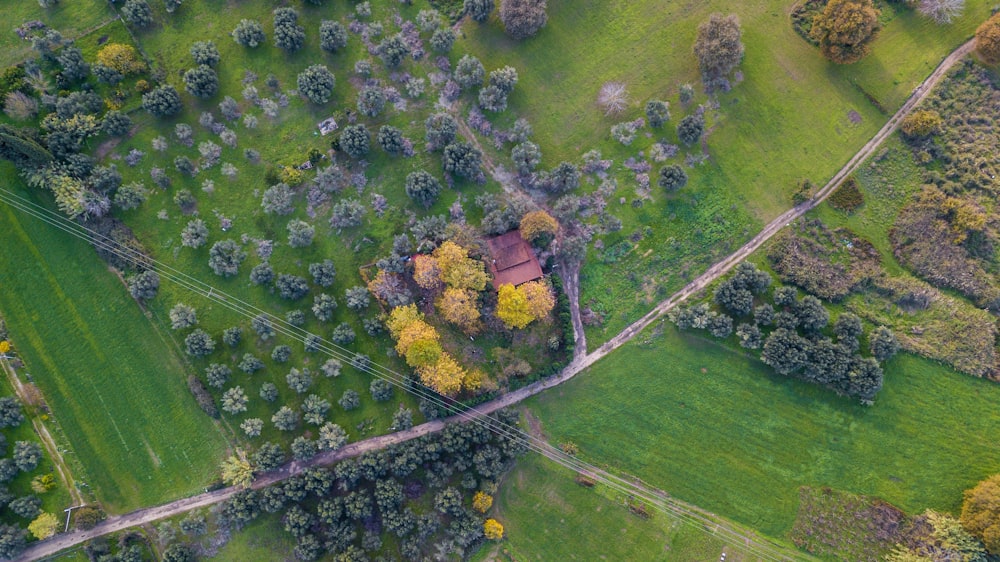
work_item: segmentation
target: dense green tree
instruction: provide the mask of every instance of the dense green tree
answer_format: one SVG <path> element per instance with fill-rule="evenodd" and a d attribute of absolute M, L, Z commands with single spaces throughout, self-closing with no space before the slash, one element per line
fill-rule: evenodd
<path fill-rule="evenodd" d="M 875 359 L 880 362 L 886 361 L 895 355 L 900 350 L 900 345 L 894 333 L 888 328 L 884 326 L 879 326 L 870 334 L 869 339 L 870 352 Z"/>
<path fill-rule="evenodd" d="M 829 313 L 819 300 L 815 297 L 811 295 L 806 295 L 795 307 L 794 312 L 798 318 L 800 326 L 807 332 L 818 332 L 827 326 L 829 322 Z"/>
<path fill-rule="evenodd" d="M 360 113 L 368 117 L 376 117 L 384 110 L 386 102 L 386 97 L 381 87 L 375 86 L 366 86 L 360 91 L 357 101 L 357 108 Z"/>
<path fill-rule="evenodd" d="M 286 345 L 278 345 L 273 348 L 271 355 L 271 359 L 276 363 L 286 363 L 289 359 L 291 355 L 291 350 L 290 346 Z"/>
<path fill-rule="evenodd" d="M 219 63 L 221 56 L 214 42 L 210 41 L 198 41 L 193 43 L 190 49 L 190 53 L 196 65 L 204 65 L 214 67 Z"/>
<path fill-rule="evenodd" d="M 264 340 L 268 340 L 275 335 L 274 328 L 268 315 L 264 314 L 260 314 L 251 320 L 251 327 L 260 338 Z"/>
<path fill-rule="evenodd" d="M 156 296 L 160 281 L 158 274 L 154 271 L 148 270 L 139 273 L 127 278 L 127 284 L 132 297 L 139 300 L 150 300 Z"/>
<path fill-rule="evenodd" d="M 142 107 L 155 117 L 170 117 L 180 112 L 183 106 L 179 95 L 172 85 L 167 84 L 159 87 L 150 91 L 142 96 Z"/>
<path fill-rule="evenodd" d="M 222 338 L 224 343 L 232 347 L 236 347 L 241 342 L 243 330 L 239 325 L 224 329 Z"/>
<path fill-rule="evenodd" d="M 407 408 L 401 408 L 394 413 L 391 425 L 389 430 L 396 431 L 403 431 L 409 429 L 413 426 L 413 411 Z"/>
<path fill-rule="evenodd" d="M 310 224 L 304 221 L 297 219 L 292 219 L 286 226 L 288 234 L 288 243 L 291 248 L 303 248 L 311 245 L 315 235 L 315 228 Z"/>
<path fill-rule="evenodd" d="M 482 85 L 486 75 L 485 69 L 479 59 L 472 55 L 466 54 L 458 61 L 452 76 L 462 89 L 469 89 Z"/>
<path fill-rule="evenodd" d="M 263 211 L 267 214 L 287 215 L 294 211 L 292 199 L 294 194 L 290 187 L 284 183 L 278 183 L 268 188 L 263 194 L 261 204 Z"/>
<path fill-rule="evenodd" d="M 343 394 L 338 403 L 344 410 L 349 411 L 353 410 L 360 406 L 360 397 L 358 393 L 352 389 L 348 389 Z"/>
<path fill-rule="evenodd" d="M 38 465 L 42 458 L 42 448 L 37 442 L 16 441 L 12 453 L 12 459 L 17 467 L 22 472 L 29 472 L 35 469 Z"/>
<path fill-rule="evenodd" d="M 808 361 L 812 348 L 810 342 L 792 331 L 782 328 L 778 328 L 769 335 L 764 344 L 761 357 L 762 361 L 776 370 L 779 374 L 790 375 L 803 368 Z"/>
<path fill-rule="evenodd" d="M 677 130 L 678 137 L 681 142 L 688 146 L 692 146 L 700 140 L 704 131 L 704 117 L 700 114 L 693 114 L 684 117 L 678 125 Z"/>
<path fill-rule="evenodd" d="M 240 264 L 246 259 L 247 255 L 245 251 L 234 241 L 230 239 L 225 239 L 214 244 L 211 248 L 209 254 L 209 265 L 215 274 L 224 277 L 230 277 L 236 275 Z"/>
<path fill-rule="evenodd" d="M 90 66 L 84 59 L 82 53 L 78 48 L 72 46 L 68 46 L 63 48 L 57 56 L 56 60 L 62 68 L 60 78 L 63 83 L 70 84 L 83 80 L 90 74 Z"/>
<path fill-rule="evenodd" d="M 362 123 L 345 127 L 340 136 L 339 141 L 340 149 L 353 158 L 358 159 L 362 158 L 367 155 L 370 149 L 370 140 L 371 136 L 367 128 Z"/>
<path fill-rule="evenodd" d="M 330 338 L 333 342 L 341 346 L 346 346 L 352 344 L 355 339 L 355 334 L 353 328 L 345 322 L 343 322 L 336 327 L 332 332 Z"/>
<path fill-rule="evenodd" d="M 475 22 L 482 23 L 488 20 L 495 7 L 495 0 L 464 0 L 463 8 L 465 13 L 469 15 Z"/>
<path fill-rule="evenodd" d="M 429 41 L 430 44 L 433 50 L 439 53 L 446 53 L 450 51 L 456 39 L 456 33 L 449 27 L 440 27 L 434 31 Z"/>
<path fill-rule="evenodd" d="M 309 289 L 308 283 L 305 278 L 290 274 L 279 274 L 274 284 L 278 290 L 281 297 L 290 300 L 297 300 L 302 298 L 308 293 Z"/>
<path fill-rule="evenodd" d="M 298 436 L 293 442 L 291 446 L 292 455 L 295 460 L 302 462 L 310 460 L 317 454 L 318 450 L 316 442 L 303 436 Z"/>
<path fill-rule="evenodd" d="M 171 309 L 168 314 L 171 324 L 171 328 L 175 330 L 188 328 L 194 326 L 197 322 L 196 312 L 194 308 L 184 303 L 177 302 Z"/>
<path fill-rule="evenodd" d="M 17 427 L 23 422 L 25 418 L 22 412 L 21 405 L 15 396 L 5 396 L 0 399 L 0 428 Z"/>
<path fill-rule="evenodd" d="M 669 192 L 673 192 L 677 191 L 685 186 L 688 180 L 688 176 L 681 166 L 674 164 L 664 165 L 660 170 L 658 182 L 659 186 Z"/>
<path fill-rule="evenodd" d="M 317 64 L 308 67 L 298 75 L 297 80 L 298 91 L 313 103 L 318 104 L 324 104 L 328 102 L 332 94 L 335 84 L 335 78 L 333 74 L 325 65 Z"/>
<path fill-rule="evenodd" d="M 407 175 L 405 182 L 405 190 L 408 196 L 423 207 L 428 208 L 435 203 L 442 189 L 441 183 L 431 174 L 423 170 L 418 170 Z"/>
<path fill-rule="evenodd" d="M 348 35 L 347 30 L 339 21 L 323 20 L 320 25 L 319 31 L 320 33 L 320 45 L 323 50 L 333 53 L 338 51 L 346 47 L 348 42 Z"/>
<path fill-rule="evenodd" d="M 250 281 L 256 285 L 269 285 L 274 279 L 275 275 L 272 267 L 269 262 L 263 262 L 252 268 L 250 275 Z"/>
<path fill-rule="evenodd" d="M 846 312 L 839 315 L 833 326 L 833 331 L 837 338 L 838 343 L 848 346 L 852 351 L 856 351 L 859 345 L 858 338 L 862 335 L 863 331 L 861 320 L 858 316 L 852 313 Z"/>
<path fill-rule="evenodd" d="M 377 54 L 388 68 L 394 68 L 400 65 L 400 64 L 410 52 L 404 40 L 399 33 L 386 38 L 377 46 Z"/>
<path fill-rule="evenodd" d="M 274 27 L 274 41 L 276 46 L 288 52 L 293 52 L 297 51 L 303 47 L 305 39 L 305 31 L 303 27 L 298 24 L 298 13 L 295 9 L 288 7 L 279 7 L 273 11 Z"/>
<path fill-rule="evenodd" d="M 755 324 L 741 323 L 736 329 L 736 334 L 738 338 L 740 346 L 747 349 L 756 349 L 760 348 L 763 339 L 761 329 Z"/>
<path fill-rule="evenodd" d="M 126 0 L 121 9 L 122 16 L 127 22 L 136 27 L 143 28 L 151 26 L 154 22 L 152 11 L 146 0 Z"/>
<path fill-rule="evenodd" d="M 215 363 L 213 363 L 205 368 L 206 379 L 209 385 L 215 388 L 221 388 L 225 385 L 232 373 L 232 371 L 227 365 Z"/>
<path fill-rule="evenodd" d="M 242 19 L 231 34 L 237 44 L 246 47 L 254 48 L 263 43 L 266 39 L 265 33 L 260 23 L 255 20 L 246 19 Z"/>
<path fill-rule="evenodd" d="M 445 147 L 454 141 L 457 131 L 458 125 L 454 118 L 450 115 L 446 113 L 435 113 L 429 117 L 425 122 L 425 138 L 428 150 L 438 150 Z"/>
<path fill-rule="evenodd" d="M 526 39 L 537 34 L 547 21 L 547 16 L 546 12 L 547 4 L 546 0 L 501 0 L 499 14 L 502 23 L 507 34 L 516 39 Z"/>
<path fill-rule="evenodd" d="M 339 425 L 328 422 L 322 425 L 319 430 L 318 446 L 322 450 L 336 450 L 346 444 L 348 438 L 346 433 Z"/>
<path fill-rule="evenodd" d="M 313 383 L 313 379 L 309 370 L 310 369 L 302 369 L 292 368 L 286 376 L 286 381 L 289 387 L 298 394 L 303 394 L 309 390 Z"/>
<path fill-rule="evenodd" d="M 579 170 L 574 164 L 567 162 L 562 162 L 552 170 L 549 176 L 546 188 L 551 194 L 560 195 L 568 193 L 575 190 L 579 185 L 581 176 Z"/>
<path fill-rule="evenodd" d="M 707 328 L 712 335 L 718 338 L 726 338 L 733 332 L 733 322 L 730 316 L 723 314 L 715 314 L 708 319 Z"/>
<path fill-rule="evenodd" d="M 398 155 L 404 152 L 405 148 L 405 140 L 402 131 L 398 128 L 388 125 L 382 125 L 378 131 L 377 138 L 379 144 L 386 153 L 393 155 Z"/>
<path fill-rule="evenodd" d="M 516 171 L 521 175 L 530 175 L 541 162 L 542 154 L 538 145 L 530 141 L 525 141 L 514 146 L 511 153 L 511 158 L 514 164 Z"/>
<path fill-rule="evenodd" d="M 464 142 L 454 142 L 446 146 L 442 157 L 444 170 L 448 173 L 470 180 L 477 180 L 482 174 L 482 153 L 474 146 L 470 143 Z"/>
<path fill-rule="evenodd" d="M 215 343 L 211 336 L 201 329 L 196 329 L 185 338 L 185 349 L 186 353 L 194 357 L 201 357 L 211 354 L 215 348 Z"/>
<path fill-rule="evenodd" d="M 126 115 L 117 110 L 107 111 L 102 122 L 102 131 L 110 136 L 123 136 L 129 132 L 133 123 L 131 119 Z"/>
<path fill-rule="evenodd" d="M 229 389 L 224 393 L 221 399 L 221 404 L 222 410 L 232 415 L 239 414 L 247 410 L 248 398 L 244 390 L 240 385 Z"/>
<path fill-rule="evenodd" d="M 297 428 L 299 418 L 298 413 L 287 406 L 283 406 L 272 416 L 271 421 L 278 430 L 285 431 L 291 431 Z"/>
<path fill-rule="evenodd" d="M 391 384 L 387 381 L 383 379 L 374 379 L 370 385 L 370 392 L 373 398 L 377 402 L 384 402 L 390 400 L 393 395 L 393 389 Z"/>
<path fill-rule="evenodd" d="M 645 110 L 646 116 L 650 126 L 658 128 L 663 126 L 670 119 L 669 106 L 667 102 L 659 100 L 651 100 L 646 103 Z"/>

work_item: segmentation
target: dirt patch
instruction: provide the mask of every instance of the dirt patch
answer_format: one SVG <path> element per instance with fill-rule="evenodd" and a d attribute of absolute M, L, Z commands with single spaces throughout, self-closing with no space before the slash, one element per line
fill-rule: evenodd
<path fill-rule="evenodd" d="M 848 118 L 851 123 L 856 125 L 862 123 L 863 119 L 861 115 L 855 110 L 850 110 L 847 115 Z"/>

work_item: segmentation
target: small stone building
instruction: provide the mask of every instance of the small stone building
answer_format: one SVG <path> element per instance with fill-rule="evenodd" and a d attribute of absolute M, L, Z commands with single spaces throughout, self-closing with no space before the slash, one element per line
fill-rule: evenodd
<path fill-rule="evenodd" d="M 513 230 L 502 235 L 491 238 L 486 241 L 491 259 L 489 266 L 493 279 L 493 284 L 496 289 L 505 284 L 518 285 L 541 278 L 543 274 L 538 260 L 527 241 L 522 238 L 519 230 Z"/>

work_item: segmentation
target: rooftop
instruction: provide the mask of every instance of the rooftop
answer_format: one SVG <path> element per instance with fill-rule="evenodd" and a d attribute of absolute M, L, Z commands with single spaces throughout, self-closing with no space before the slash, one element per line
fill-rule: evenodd
<path fill-rule="evenodd" d="M 493 278 L 493 285 L 497 289 L 504 284 L 510 284 L 516 286 L 542 277 L 543 273 L 537 258 L 528 243 L 521 236 L 519 230 L 514 230 L 487 240 L 487 245 L 491 258 L 489 267 Z"/>

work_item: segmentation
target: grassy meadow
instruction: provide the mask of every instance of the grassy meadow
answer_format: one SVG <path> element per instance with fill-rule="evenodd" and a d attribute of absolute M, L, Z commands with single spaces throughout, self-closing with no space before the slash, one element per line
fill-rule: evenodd
<path fill-rule="evenodd" d="M 575 473 L 534 454 L 528 454 L 519 459 L 513 469 L 505 476 L 490 515 L 498 519 L 505 527 L 506 539 L 497 545 L 487 543 L 472 560 L 508 560 L 641 560 L 700 561 L 717 559 L 724 551 L 729 559 L 745 561 L 758 559 L 699 526 L 692 526 L 657 511 L 647 520 L 629 512 L 621 496 L 599 485 L 589 489 L 575 482 Z"/>
<path fill-rule="evenodd" d="M 654 0 L 628 1 L 549 1 L 548 26 L 536 37 L 519 44 L 506 37 L 496 16 L 485 27 L 471 22 L 464 23 L 465 41 L 458 42 L 481 58 L 488 69 L 510 63 L 518 69 L 520 82 L 511 99 L 511 109 L 529 118 L 543 152 L 543 168 L 551 168 L 563 160 L 574 161 L 594 147 L 616 163 L 611 172 L 620 186 L 615 195 L 631 202 L 636 181 L 620 164 L 647 148 L 661 134 L 645 131 L 627 148 L 609 138 L 613 124 L 644 116 L 642 107 L 649 98 L 670 101 L 672 117 L 661 133 L 669 143 L 677 143 L 673 127 L 690 110 L 678 102 L 678 89 L 689 82 L 698 92 L 692 105 L 705 102 L 692 49 L 698 24 L 715 11 L 739 15 L 746 52 L 740 68 L 744 79 L 729 92 L 718 97 L 720 109 L 706 111 L 708 160 L 689 172 L 689 185 L 669 199 L 655 186 L 654 163 L 652 197 L 639 208 L 609 200 L 608 210 L 623 220 L 622 231 L 604 237 L 605 248 L 625 241 L 630 252 L 611 262 L 602 251 L 591 251 L 581 275 L 582 303 L 605 317 L 603 326 L 587 328 L 591 346 L 598 345 L 756 232 L 763 223 L 791 206 L 791 196 L 802 178 L 821 185 L 877 131 L 886 118 L 864 95 L 875 97 L 888 113 L 897 110 L 912 90 L 953 49 L 970 37 L 977 25 L 989 15 L 989 1 L 967 2 L 964 14 L 949 26 L 938 26 L 908 9 L 895 14 L 887 8 L 885 28 L 873 47 L 873 54 L 855 65 L 839 66 L 828 62 L 793 30 L 788 15 L 792 2 L 769 0 L 688 3 Z M 627 84 L 632 104 L 621 116 L 606 117 L 596 101 L 599 87 L 610 80 Z"/>
<path fill-rule="evenodd" d="M 577 378 L 527 402 L 553 442 L 571 441 L 579 445 L 582 459 L 601 465 L 606 463 L 637 476 L 679 498 L 777 537 L 785 535 L 795 518 L 799 485 L 826 486 L 882 498 L 910 513 L 932 508 L 957 513 L 963 490 L 1000 469 L 1000 452 L 993 446 L 1000 427 L 1000 417 L 993 406 L 1000 397 L 1000 388 L 994 383 L 966 376 L 912 355 L 900 355 L 887 364 L 885 386 L 871 408 L 807 383 L 778 376 L 756 359 L 703 339 L 678 332 L 670 325 L 652 330 Z"/>
<path fill-rule="evenodd" d="M 189 367 L 180 360 L 163 332 L 146 318 L 121 284 L 85 243 L 5 205 L 0 211 L 1 234 L 5 250 L 0 257 L 0 270 L 5 271 L 0 301 L 14 343 L 27 364 L 32 380 L 40 387 L 85 471 L 76 478 L 87 484 L 109 512 L 122 512 L 198 492 L 217 477 L 217 467 L 227 445 L 217 426 L 198 409 L 185 384 Z M 29 194 L 36 203 L 43 203 L 36 193 Z M 4 175 L 15 177 L 5 165 Z"/>

